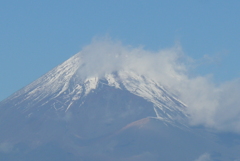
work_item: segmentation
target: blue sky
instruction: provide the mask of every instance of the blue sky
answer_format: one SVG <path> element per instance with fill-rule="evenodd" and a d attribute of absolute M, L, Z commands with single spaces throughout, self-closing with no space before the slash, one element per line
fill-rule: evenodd
<path fill-rule="evenodd" d="M 227 1 L 219 0 L 129 0 L 90 0 L 86 1 L 78 0 L 53 0 L 49 1 L 43 0 L 39 1 L 23 0 L 0 1 L 0 92 L 0 100 L 2 100 L 21 88 L 30 83 L 79 51 L 95 37 L 108 35 L 114 39 L 119 40 L 124 44 L 136 47 L 141 45 L 147 50 L 154 51 L 174 46 L 176 42 L 180 43 L 185 54 L 196 61 L 197 67 L 194 71 L 199 75 L 212 74 L 214 77 L 214 81 L 218 83 L 235 79 L 240 77 L 240 47 L 240 17 L 240 1 L 236 0 Z"/>

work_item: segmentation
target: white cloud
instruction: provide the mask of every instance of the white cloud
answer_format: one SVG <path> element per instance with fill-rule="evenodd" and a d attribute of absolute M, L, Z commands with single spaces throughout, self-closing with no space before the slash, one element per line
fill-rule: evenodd
<path fill-rule="evenodd" d="M 210 155 L 207 153 L 206 153 L 202 155 L 197 159 L 194 161 L 211 161 Z"/>
<path fill-rule="evenodd" d="M 134 48 L 130 46 L 125 46 L 120 43 L 122 42 L 115 42 L 109 39 L 99 40 L 95 39 L 91 44 L 87 46 L 80 52 L 83 60 L 85 63 L 80 72 L 81 76 L 102 76 L 106 73 L 109 73 L 120 70 L 131 70 L 157 81 L 177 95 L 180 99 L 188 105 L 188 109 L 187 111 L 190 115 L 190 124 L 195 125 L 202 125 L 219 130 L 232 131 L 240 133 L 240 80 L 236 80 L 218 85 L 214 84 L 210 76 L 197 76 L 193 77 L 189 76 L 190 67 L 194 65 L 192 59 L 183 54 L 180 44 L 177 44 L 171 48 L 154 52 L 145 50 L 141 47 Z"/>

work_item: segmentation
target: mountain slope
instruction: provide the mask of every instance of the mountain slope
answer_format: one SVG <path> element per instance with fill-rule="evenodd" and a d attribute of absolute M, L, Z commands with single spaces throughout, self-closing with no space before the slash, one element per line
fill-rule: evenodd
<path fill-rule="evenodd" d="M 191 160 L 195 159 L 205 152 L 216 152 L 225 155 L 223 151 L 228 151 L 224 146 L 212 141 L 214 139 L 218 139 L 216 135 L 210 134 L 202 129 L 198 130 L 190 128 L 187 123 L 188 117 L 186 110 L 187 107 L 170 92 L 153 80 L 144 76 L 131 71 L 117 71 L 100 76 L 95 76 L 83 77 L 81 73 L 85 64 L 82 60 L 80 52 L 74 56 L 29 85 L 15 93 L 5 100 L 0 103 L 0 159 L 9 160 L 36 160 L 41 156 L 41 160 L 142 160 L 150 159 L 153 160 Z M 234 153 L 233 157 L 237 155 Z"/>

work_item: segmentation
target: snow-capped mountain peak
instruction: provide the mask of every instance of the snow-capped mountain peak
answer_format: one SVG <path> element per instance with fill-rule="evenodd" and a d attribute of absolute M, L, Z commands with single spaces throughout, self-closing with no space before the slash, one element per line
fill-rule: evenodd
<path fill-rule="evenodd" d="M 0 103 L 0 160 L 23 160 L 30 161 L 39 158 L 42 160 L 65 160 L 82 161 L 95 160 L 101 161 L 110 160 L 127 160 L 131 161 L 142 160 L 194 160 L 200 157 L 207 152 L 214 151 L 214 159 L 219 160 L 216 151 L 224 155 L 227 148 L 212 141 L 217 139 L 212 135 L 201 129 L 193 129 L 187 124 L 188 116 L 186 112 L 186 106 L 181 101 L 159 82 L 131 70 L 116 70 L 113 72 L 106 72 L 99 75 L 93 74 L 83 74 L 87 68 L 81 53 L 75 55 L 60 65 L 50 71 L 29 85 L 20 90 Z M 235 150 L 235 161 L 239 156 L 238 150 Z M 226 158 L 233 158 L 232 152 Z"/>
<path fill-rule="evenodd" d="M 126 90 L 135 95 L 140 97 L 153 104 L 153 106 L 148 108 L 153 108 L 156 114 L 157 118 L 167 121 L 183 120 L 187 118 L 187 114 L 185 112 L 185 105 L 171 94 L 167 91 L 155 81 L 138 74 L 132 71 L 116 71 L 113 73 L 105 73 L 105 75 L 100 77 L 98 76 L 92 76 L 85 78 L 82 77 L 81 74 L 84 64 L 81 57 L 81 53 L 78 53 L 63 63 L 47 73 L 32 83 L 21 90 L 12 95 L 8 100 L 13 100 L 12 102 L 17 99 L 22 101 L 16 102 L 15 106 L 18 105 L 24 104 L 30 100 L 31 103 L 22 107 L 25 111 L 31 110 L 31 107 L 39 103 L 43 106 L 48 102 L 64 97 L 64 103 L 61 108 L 56 108 L 54 103 L 54 109 L 61 110 L 66 112 L 70 109 L 72 104 L 78 100 L 83 100 L 100 85 L 105 85 L 117 89 L 122 90 Z M 47 99 L 47 102 L 43 101 Z"/>

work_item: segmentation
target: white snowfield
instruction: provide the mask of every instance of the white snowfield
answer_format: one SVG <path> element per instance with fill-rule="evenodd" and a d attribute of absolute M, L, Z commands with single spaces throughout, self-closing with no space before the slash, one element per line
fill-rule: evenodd
<path fill-rule="evenodd" d="M 131 71 L 117 71 L 113 73 L 107 73 L 101 77 L 93 76 L 85 78 L 82 78 L 80 70 L 83 70 L 84 63 L 81 58 L 81 53 L 78 53 L 60 65 L 50 71 L 32 83 L 21 90 L 17 92 L 12 96 L 8 99 L 13 99 L 18 97 L 24 95 L 24 98 L 18 104 L 22 103 L 26 100 L 34 100 L 33 104 L 43 101 L 45 104 L 53 99 L 56 99 L 63 94 L 68 96 L 67 100 L 64 106 L 56 109 L 54 105 L 55 110 L 62 110 L 66 112 L 70 109 L 73 102 L 87 96 L 89 93 L 93 92 L 97 88 L 100 83 L 122 90 L 127 90 L 135 95 L 143 98 L 148 101 L 153 103 L 157 118 L 170 122 L 179 119 L 185 119 L 188 117 L 185 111 L 186 106 L 156 82 L 150 79 L 146 79 L 143 75 L 139 75 Z M 23 110 L 28 111 L 27 105 Z M 42 100 L 48 98 L 47 102 Z"/>

